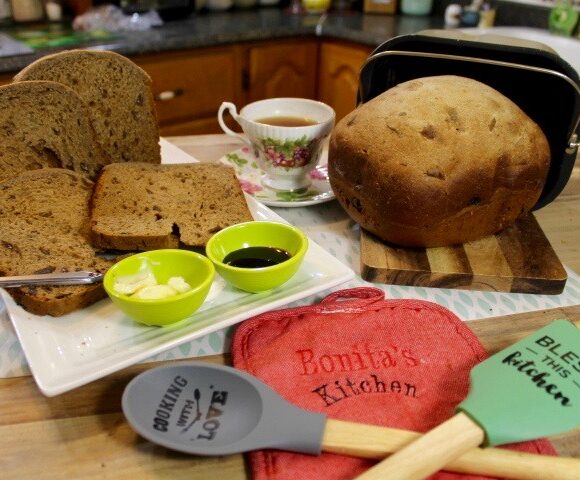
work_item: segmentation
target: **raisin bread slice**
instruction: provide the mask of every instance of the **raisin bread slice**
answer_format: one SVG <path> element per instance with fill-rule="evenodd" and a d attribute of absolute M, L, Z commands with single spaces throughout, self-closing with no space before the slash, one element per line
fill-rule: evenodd
<path fill-rule="evenodd" d="M 204 246 L 214 233 L 228 226 L 253 219 L 238 181 L 231 167 L 219 164 L 152 165 L 141 163 L 112 164 L 103 169 L 96 183 L 92 199 L 91 220 L 92 241 L 95 246 L 107 249 L 126 250 L 146 250 L 162 248 L 177 248 L 180 244 L 196 247 Z"/>
<path fill-rule="evenodd" d="M 89 244 L 89 212 L 88 207 L 93 184 L 86 176 L 64 169 L 47 168 L 21 174 L 0 184 L 0 276 L 25 275 L 29 274 L 86 270 L 105 272 L 112 263 L 97 256 L 95 249 Z M 102 284 L 77 286 L 52 286 L 11 288 L 7 290 L 20 305 L 33 314 L 59 316 L 87 306 L 106 296 Z"/>
<path fill-rule="evenodd" d="M 29 65 L 14 77 L 15 82 L 30 80 L 50 80 L 64 84 L 76 91 L 89 108 L 92 123 L 103 150 L 112 162 L 133 162 L 160 163 L 159 134 L 150 77 L 141 68 L 125 57 L 110 51 L 71 50 L 43 57 Z"/>
<path fill-rule="evenodd" d="M 33 81 L 0 86 L 0 182 L 15 176 L 25 171 L 49 167 L 59 167 L 71 169 L 94 178 L 100 169 L 109 162 L 95 140 L 95 134 L 89 120 L 88 112 L 80 97 L 67 87 L 59 83 L 42 81 Z"/>

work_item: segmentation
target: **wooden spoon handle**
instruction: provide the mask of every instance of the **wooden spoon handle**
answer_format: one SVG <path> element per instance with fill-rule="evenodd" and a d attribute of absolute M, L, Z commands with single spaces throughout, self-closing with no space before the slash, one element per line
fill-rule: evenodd
<path fill-rule="evenodd" d="M 356 479 L 359 480 L 377 480 L 387 478 L 391 480 L 420 480 L 439 470 L 465 452 L 480 445 L 484 441 L 485 435 L 481 428 L 464 414 L 460 413 L 453 417 L 370 469 Z"/>
<path fill-rule="evenodd" d="M 445 466 L 445 470 L 461 473 L 483 475 L 493 477 L 510 478 L 516 480 L 580 480 L 580 459 L 533 454 L 497 448 L 473 448 Z M 326 452 L 364 458 L 383 459 L 389 454 L 396 452 L 422 436 L 420 433 L 399 429 L 328 419 L 326 425 L 321 448 Z"/>

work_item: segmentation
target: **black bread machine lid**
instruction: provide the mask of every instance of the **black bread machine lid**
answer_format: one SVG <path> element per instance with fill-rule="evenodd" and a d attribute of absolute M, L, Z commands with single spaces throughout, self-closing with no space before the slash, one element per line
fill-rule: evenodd
<path fill-rule="evenodd" d="M 576 157 L 580 132 L 580 83 L 578 72 L 549 47 L 537 42 L 485 34 L 478 36 L 450 30 L 426 30 L 415 34 L 396 37 L 378 46 L 362 67 L 360 75 L 358 102 L 364 103 L 400 83 L 422 77 L 440 75 L 456 75 L 472 78 L 490 86 L 508 97 L 542 128 L 548 140 L 551 150 L 551 162 L 545 186 L 534 209 L 539 209 L 554 200 L 563 189 L 570 177 Z"/>

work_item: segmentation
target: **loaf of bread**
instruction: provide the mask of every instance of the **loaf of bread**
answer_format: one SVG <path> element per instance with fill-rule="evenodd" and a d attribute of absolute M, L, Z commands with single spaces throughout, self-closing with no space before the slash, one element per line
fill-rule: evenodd
<path fill-rule="evenodd" d="M 42 81 L 32 81 L 0 86 L 0 181 L 14 177 L 25 171 L 49 167 L 67 168 L 94 177 L 103 166 L 109 162 L 97 143 L 93 129 L 88 119 L 88 114 L 85 106 L 78 95 L 67 87 L 59 83 Z"/>
<path fill-rule="evenodd" d="M 159 135 L 150 78 L 141 68 L 125 57 L 110 51 L 80 50 L 71 50 L 43 57 L 29 65 L 14 77 L 14 81 L 41 80 L 48 80 L 62 83 L 75 90 L 88 106 L 91 121 L 103 150 L 112 162 L 133 162 L 160 163 Z"/>
<path fill-rule="evenodd" d="M 47 168 L 24 173 L 0 184 L 0 276 L 5 276 L 86 270 L 105 273 L 111 262 L 98 257 L 89 243 L 89 202 L 93 184 L 86 176 L 66 169 Z M 106 296 L 101 284 L 76 286 L 43 286 L 12 288 L 6 290 L 28 311 L 38 315 L 59 316 L 87 306 Z"/>
<path fill-rule="evenodd" d="M 329 152 L 329 177 L 332 188 L 342 206 L 356 222 L 385 241 L 404 246 L 443 246 L 468 242 L 500 231 L 531 209 L 540 196 L 549 169 L 550 153 L 548 141 L 539 126 L 508 98 L 483 83 L 467 78 L 455 76 L 436 76 L 416 79 L 400 84 L 357 108 L 338 123 L 331 137 Z"/>
<path fill-rule="evenodd" d="M 106 249 L 125 250 L 147 250 L 163 248 L 176 248 L 181 245 L 197 247 L 204 246 L 214 233 L 228 226 L 253 219 L 238 181 L 232 168 L 221 164 L 191 164 L 157 165 L 131 163 L 127 164 L 112 164 L 103 169 L 97 181 L 91 203 L 91 225 L 93 245 Z"/>

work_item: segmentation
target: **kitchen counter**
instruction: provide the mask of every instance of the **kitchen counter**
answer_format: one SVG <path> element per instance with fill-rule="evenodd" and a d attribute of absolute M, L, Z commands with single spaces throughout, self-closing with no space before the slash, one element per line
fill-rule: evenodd
<path fill-rule="evenodd" d="M 39 479 L 148 479 L 195 480 L 221 478 L 232 480 L 245 480 L 251 478 L 243 456 L 239 455 L 211 458 L 194 457 L 173 452 L 144 440 L 130 428 L 121 412 L 121 394 L 128 381 L 142 371 L 162 363 L 138 364 L 56 397 L 46 398 L 39 391 L 30 376 L 0 379 L 0 463 L 3 477 L 18 479 L 32 478 Z M 564 191 L 555 201 L 535 214 L 562 262 L 576 271 L 580 271 L 580 253 L 577 240 L 580 236 L 580 170 L 576 169 Z M 580 304 L 519 314 L 470 321 L 469 325 L 490 353 L 503 349 L 511 343 L 557 318 L 567 318 L 580 327 Z M 173 138 L 169 140 L 202 161 L 214 161 L 224 154 L 240 147 L 240 142 L 223 134 Z M 561 455 L 580 457 L 580 428 L 570 432 L 552 437 L 553 444 Z M 215 355 L 202 360 L 217 363 L 229 363 L 229 355 Z"/>
<path fill-rule="evenodd" d="M 439 17 L 425 17 L 372 15 L 355 12 L 340 14 L 318 15 L 291 15 L 277 8 L 265 8 L 251 11 L 236 11 L 220 13 L 208 12 L 196 13 L 184 20 L 167 22 L 162 26 L 143 32 L 121 32 L 112 40 L 94 41 L 72 45 L 66 48 L 86 48 L 111 50 L 129 56 L 150 53 L 214 46 L 249 41 L 257 41 L 282 38 L 313 36 L 346 40 L 374 47 L 395 36 L 414 33 L 423 29 L 443 27 L 443 19 Z M 38 58 L 64 48 L 45 48 L 36 50 L 34 53 L 0 58 L 0 73 L 9 73 L 16 72 Z M 11 28 L 5 28 L 2 32 L 10 34 Z"/>

